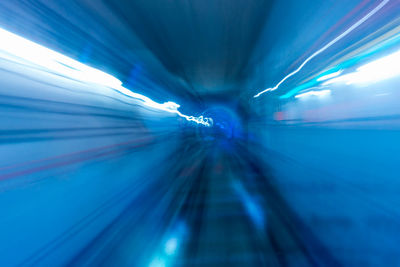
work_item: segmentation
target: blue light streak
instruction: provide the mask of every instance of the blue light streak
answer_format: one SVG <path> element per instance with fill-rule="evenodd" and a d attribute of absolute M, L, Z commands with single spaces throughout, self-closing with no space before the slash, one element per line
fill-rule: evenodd
<path fill-rule="evenodd" d="M 266 219 L 263 212 L 261 207 L 257 202 L 254 197 L 250 195 L 239 181 L 233 181 L 232 185 L 238 195 L 244 206 L 246 210 L 246 211 L 251 219 L 257 227 L 259 229 L 263 229 L 266 223 Z"/>

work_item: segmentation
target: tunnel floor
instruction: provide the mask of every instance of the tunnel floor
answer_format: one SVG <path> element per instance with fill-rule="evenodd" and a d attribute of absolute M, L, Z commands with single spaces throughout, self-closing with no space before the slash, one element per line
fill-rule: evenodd
<path fill-rule="evenodd" d="M 334 259 L 287 205 L 274 185 L 273 178 L 267 167 L 261 168 L 264 164 L 242 144 L 233 142 L 218 144 L 212 142 L 207 145 L 196 143 L 181 146 L 170 153 L 175 155 L 161 165 L 157 172 L 161 176 L 145 185 L 143 190 L 135 196 L 122 214 L 118 217 L 69 264 L 76 265 L 101 265 L 116 264 L 125 265 L 130 262 L 145 262 L 151 259 L 148 266 L 163 266 L 168 263 L 177 266 L 306 266 L 326 264 L 330 266 L 339 265 Z M 129 249 L 129 256 L 125 255 Z"/>

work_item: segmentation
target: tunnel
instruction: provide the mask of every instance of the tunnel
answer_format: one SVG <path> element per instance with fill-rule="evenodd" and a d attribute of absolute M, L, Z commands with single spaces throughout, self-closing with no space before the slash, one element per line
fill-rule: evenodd
<path fill-rule="evenodd" d="M 143 266 L 154 267 L 199 266 L 400 266 L 400 0 L 12 0 L 2 0 L 0 7 L 0 266 Z"/>

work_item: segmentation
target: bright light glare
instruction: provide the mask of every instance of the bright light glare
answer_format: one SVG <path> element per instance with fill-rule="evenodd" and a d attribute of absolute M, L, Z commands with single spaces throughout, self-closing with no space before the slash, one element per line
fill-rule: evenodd
<path fill-rule="evenodd" d="M 357 69 L 358 76 L 358 80 L 354 80 L 354 82 L 369 82 L 378 81 L 391 78 L 400 75 L 400 51 L 398 51 L 390 55 L 377 60 L 362 66 Z"/>
<path fill-rule="evenodd" d="M 122 83 L 118 79 L 108 74 L 79 62 L 54 51 L 30 41 L 0 28 L 0 50 L 2 53 L 1 57 L 6 57 L 9 59 L 10 55 L 29 62 L 46 69 L 46 70 L 60 74 L 69 78 L 90 83 L 99 84 L 110 87 L 119 87 Z"/>
<path fill-rule="evenodd" d="M 355 72 L 344 75 L 328 81 L 323 84 L 325 85 L 335 83 L 355 84 L 359 84 L 377 82 L 395 77 L 400 75 L 400 50 L 392 54 L 376 60 L 372 62 L 366 64 L 358 68 Z"/>
<path fill-rule="evenodd" d="M 330 95 L 331 91 L 332 90 L 321 90 L 319 91 L 310 91 L 296 95 L 295 98 L 302 98 L 306 97 L 315 96 L 321 97 Z"/>
<path fill-rule="evenodd" d="M 58 74 L 71 79 L 83 82 L 101 85 L 112 88 L 125 95 L 142 101 L 144 105 L 160 110 L 172 113 L 186 119 L 208 127 L 212 126 L 213 122 L 211 118 L 205 118 L 202 116 L 197 117 L 185 115 L 178 111 L 179 104 L 169 101 L 162 104 L 158 103 L 143 95 L 134 92 L 122 86 L 122 82 L 113 76 L 94 68 L 88 66 L 73 59 L 40 45 L 0 28 L 0 58 L 15 61 L 20 63 L 29 64 L 45 69 L 47 71 Z"/>
<path fill-rule="evenodd" d="M 341 34 L 327 44 L 307 58 L 297 69 L 290 73 L 286 76 L 277 84 L 274 87 L 268 88 L 254 95 L 254 99 L 265 93 L 271 91 L 277 90 L 281 84 L 291 77 L 297 73 L 311 60 L 315 57 L 323 52 L 336 43 L 342 39 L 350 33 L 357 28 L 386 5 L 390 0 L 384 0 L 367 14 Z"/>

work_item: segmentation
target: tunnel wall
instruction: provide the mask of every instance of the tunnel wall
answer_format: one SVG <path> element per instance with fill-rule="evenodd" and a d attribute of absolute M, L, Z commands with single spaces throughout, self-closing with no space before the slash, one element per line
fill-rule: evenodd
<path fill-rule="evenodd" d="M 308 97 L 270 100 L 255 99 L 255 115 L 249 126 L 250 131 L 256 134 L 257 143 L 263 146 L 263 158 L 274 175 L 273 179 L 286 200 L 300 218 L 309 225 L 311 230 L 341 262 L 351 265 L 376 264 L 399 265 L 395 249 L 399 234 L 398 223 L 400 218 L 398 208 L 400 199 L 397 188 L 400 184 L 399 166 L 400 142 L 400 106 L 398 102 L 400 95 L 398 90 L 399 78 L 361 85 L 330 85 L 324 89 L 332 91 L 329 95 L 320 96 L 312 95 Z"/>
<path fill-rule="evenodd" d="M 2 214 L 0 220 L 0 238 L 7 241 L 0 244 L 0 266 L 30 265 L 59 266 L 67 263 L 73 258 L 121 214 L 134 200 L 139 201 L 135 209 L 139 213 L 142 208 L 143 198 L 136 200 L 158 177 L 163 170 L 153 168 L 164 161 L 178 143 L 182 123 L 177 117 L 165 112 L 153 110 L 111 88 L 70 79 L 29 65 L 25 62 L 6 61 L 3 57 L 0 61 L 0 112 L 1 116 L 0 135 L 0 178 L 1 182 L 0 207 Z"/>

